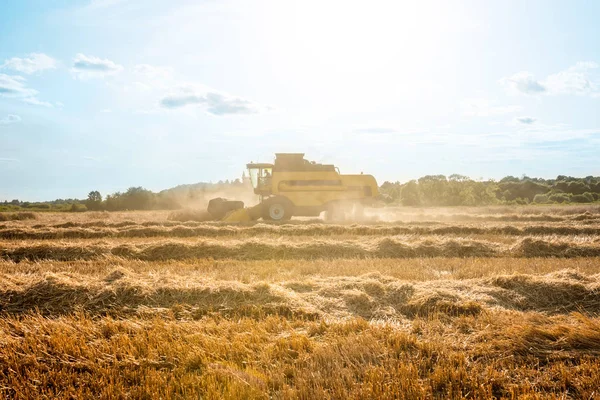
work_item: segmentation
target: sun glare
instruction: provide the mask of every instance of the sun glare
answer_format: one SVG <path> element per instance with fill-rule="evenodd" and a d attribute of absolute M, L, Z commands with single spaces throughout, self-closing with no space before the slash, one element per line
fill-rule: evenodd
<path fill-rule="evenodd" d="M 456 62 L 446 51 L 450 46 L 464 19 L 444 2 L 384 2 L 304 1 L 270 4 L 262 9 L 269 17 L 263 19 L 262 37 L 268 45 L 264 53 L 273 69 L 274 75 L 283 74 L 287 77 L 293 76 L 297 85 L 317 86 L 326 92 L 340 94 L 335 101 L 348 106 L 358 94 L 380 98 L 409 97 L 421 86 L 430 84 L 429 76 L 433 70 L 443 69 L 439 62 L 450 64 Z"/>

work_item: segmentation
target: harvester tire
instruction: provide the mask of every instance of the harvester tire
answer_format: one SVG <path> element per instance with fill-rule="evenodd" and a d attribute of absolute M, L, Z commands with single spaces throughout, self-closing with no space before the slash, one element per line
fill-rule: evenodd
<path fill-rule="evenodd" d="M 263 204 L 263 214 L 262 216 L 264 220 L 273 221 L 283 221 L 290 220 L 292 216 L 292 207 L 290 203 L 286 199 L 278 198 L 267 199 Z"/>

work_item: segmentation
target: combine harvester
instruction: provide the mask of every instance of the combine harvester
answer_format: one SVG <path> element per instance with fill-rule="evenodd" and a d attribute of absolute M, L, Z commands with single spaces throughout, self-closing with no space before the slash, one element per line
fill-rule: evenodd
<path fill-rule="evenodd" d="M 326 212 L 326 220 L 342 220 L 349 213 L 353 213 L 355 218 L 362 218 L 363 206 L 372 206 L 379 194 L 377 182 L 373 176 L 361 174 L 351 175 L 341 174 L 338 168 L 330 164 L 320 164 L 304 160 L 304 153 L 276 153 L 275 163 L 247 163 L 250 179 L 255 192 L 260 198 L 260 204 L 245 209 L 243 201 L 232 201 L 220 198 L 210 200 L 207 211 L 217 220 L 228 222 L 239 222 L 259 220 L 280 221 L 288 220 L 293 216 L 319 216 L 321 212 Z"/>

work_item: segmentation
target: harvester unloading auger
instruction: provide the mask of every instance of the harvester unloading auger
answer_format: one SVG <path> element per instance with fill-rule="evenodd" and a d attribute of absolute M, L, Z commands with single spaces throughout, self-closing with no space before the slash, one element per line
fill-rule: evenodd
<path fill-rule="evenodd" d="M 321 212 L 326 212 L 326 218 L 332 220 L 343 219 L 348 212 L 352 212 L 356 216 L 360 216 L 364 206 L 372 206 L 379 194 L 376 179 L 371 175 L 359 174 L 349 175 L 340 173 L 338 168 L 330 164 L 320 164 L 304 160 L 304 153 L 276 153 L 275 163 L 247 163 L 249 175 L 254 191 L 260 198 L 260 204 L 245 209 L 243 201 L 232 201 L 220 198 L 210 200 L 207 211 L 217 220 L 229 222 L 238 222 L 259 220 L 280 221 L 288 220 L 293 216 L 319 216 Z"/>

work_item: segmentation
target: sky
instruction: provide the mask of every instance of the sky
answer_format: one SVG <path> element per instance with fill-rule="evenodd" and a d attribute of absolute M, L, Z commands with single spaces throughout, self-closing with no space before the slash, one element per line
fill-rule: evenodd
<path fill-rule="evenodd" d="M 372 173 L 379 182 L 411 180 L 427 174 L 462 174 L 478 179 L 499 179 L 506 175 L 543 177 L 600 175 L 600 1 L 535 0 L 481 1 L 223 0 L 169 1 L 155 0 L 0 0 L 0 201 L 16 199 L 32 201 L 85 197 L 95 189 L 104 195 L 138 185 L 156 191 L 182 184 L 239 178 L 248 162 L 272 162 L 275 152 L 304 152 L 309 160 L 335 164 L 344 173 Z"/>

